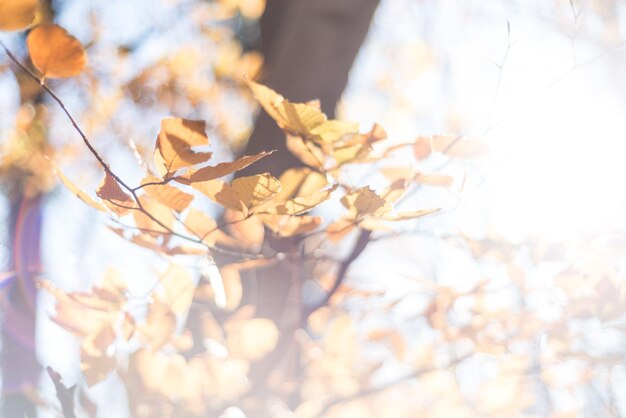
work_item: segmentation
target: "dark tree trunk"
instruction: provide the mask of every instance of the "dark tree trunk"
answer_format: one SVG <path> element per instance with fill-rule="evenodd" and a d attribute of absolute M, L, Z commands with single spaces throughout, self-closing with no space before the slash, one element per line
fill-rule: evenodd
<path fill-rule="evenodd" d="M 266 10 L 261 22 L 261 48 L 265 58 L 261 81 L 291 101 L 300 102 L 319 99 L 323 112 L 333 119 L 337 104 L 346 85 L 351 67 L 366 35 L 379 0 L 268 0 Z M 244 283 L 257 282 L 249 289 L 254 295 L 258 314 L 272 319 L 278 324 L 283 333 L 275 351 L 254 365 L 250 375 L 257 389 L 263 391 L 265 381 L 270 373 L 282 368 L 286 380 L 298 379 L 299 363 L 297 351 L 292 350 L 292 332 L 300 325 L 303 312 L 302 299 L 303 266 L 285 261 L 270 268 L 258 271 L 254 278 Z M 266 113 L 262 112 L 257 119 L 254 131 L 244 153 L 248 155 L 268 150 L 279 151 L 237 174 L 243 176 L 267 172 L 277 177 L 290 168 L 302 166 L 301 162 L 287 151 L 284 134 Z M 286 252 L 297 251 L 298 243 L 296 239 L 270 240 L 269 244 Z M 298 404 L 298 394 L 294 392 L 292 397 L 285 400 L 293 406 Z"/>
<path fill-rule="evenodd" d="M 330 118 L 334 117 L 336 106 L 347 82 L 350 69 L 366 35 L 379 0 L 269 0 L 261 22 L 261 48 L 265 58 L 261 82 L 276 90 L 290 101 L 300 102 L 319 99 L 323 110 Z M 257 119 L 255 128 L 244 154 L 251 154 L 267 150 L 279 151 L 242 171 L 239 175 L 248 175 L 267 172 L 279 177 L 287 168 L 301 166 L 300 162 L 286 150 L 284 134 L 264 111 Z"/>

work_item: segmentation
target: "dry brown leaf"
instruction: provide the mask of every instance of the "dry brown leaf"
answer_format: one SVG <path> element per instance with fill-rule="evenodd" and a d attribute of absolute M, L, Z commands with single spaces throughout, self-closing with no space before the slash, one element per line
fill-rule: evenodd
<path fill-rule="evenodd" d="M 39 6 L 39 0 L 2 0 L 0 3 L 0 30 L 5 31 L 15 31 L 25 29 L 32 24 L 35 19 L 37 10 Z"/>
<path fill-rule="evenodd" d="M 351 216 L 354 218 L 365 215 L 379 215 L 391 211 L 391 205 L 384 199 L 376 194 L 372 189 L 367 186 L 365 186 L 354 191 L 354 192 L 347 194 L 341 199 L 341 203 L 349 210 Z"/>
<path fill-rule="evenodd" d="M 129 195 L 124 192 L 116 180 L 106 171 L 104 178 L 96 192 L 99 197 L 104 200 L 106 205 L 114 212 L 120 216 L 124 215 L 129 209 L 135 207 L 135 203 Z"/>
<path fill-rule="evenodd" d="M 33 65 L 42 73 L 44 77 L 58 78 L 63 77 L 70 77 L 79 74 L 84 68 L 87 63 L 87 56 L 83 47 L 79 41 L 74 37 L 68 34 L 66 30 L 55 24 L 47 23 L 38 26 L 31 31 L 27 38 L 27 43 Z"/>

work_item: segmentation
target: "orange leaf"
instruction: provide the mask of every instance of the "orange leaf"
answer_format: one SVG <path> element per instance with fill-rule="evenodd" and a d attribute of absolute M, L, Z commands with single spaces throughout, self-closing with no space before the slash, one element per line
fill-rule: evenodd
<path fill-rule="evenodd" d="M 171 208 L 178 212 L 180 212 L 187 208 L 193 199 L 193 195 L 184 192 L 174 187 L 164 184 L 157 184 L 153 185 L 149 185 L 142 187 L 146 192 L 162 204 Z M 146 176 L 141 183 L 142 185 L 150 183 L 159 183 L 161 180 L 153 176 Z"/>
<path fill-rule="evenodd" d="M 134 207 L 135 204 L 131 197 L 123 191 L 117 181 L 106 171 L 105 177 L 96 192 L 99 197 L 104 200 L 106 205 L 114 212 L 121 216 L 127 212 L 129 207 Z"/>
<path fill-rule="evenodd" d="M 209 141 L 205 134 L 206 126 L 205 121 L 198 121 L 175 118 L 167 118 L 162 120 L 161 125 L 161 129 L 158 136 L 154 153 L 155 163 L 160 174 L 164 177 L 168 177 L 177 170 L 207 161 L 212 156 L 212 152 L 195 152 L 191 147 L 208 145 Z"/>
<path fill-rule="evenodd" d="M 51 23 L 47 23 L 38 26 L 30 32 L 27 38 L 27 43 L 33 65 L 46 77 L 58 78 L 63 77 L 70 77 L 79 74 L 84 68 L 87 62 L 87 56 L 83 47 L 79 41 L 74 37 L 68 34 L 66 30 L 59 26 Z"/>
<path fill-rule="evenodd" d="M 273 152 L 262 152 L 256 155 L 240 157 L 237 161 L 220 163 L 215 166 L 209 166 L 201 168 L 197 170 L 191 170 L 183 175 L 176 177 L 176 181 L 186 184 L 193 182 L 205 181 L 217 179 L 240 170 L 273 153 Z"/>
<path fill-rule="evenodd" d="M 39 0 L 2 0 L 0 3 L 0 30 L 5 31 L 13 31 L 25 29 L 32 24 L 35 19 L 36 14 L 39 4 Z"/>

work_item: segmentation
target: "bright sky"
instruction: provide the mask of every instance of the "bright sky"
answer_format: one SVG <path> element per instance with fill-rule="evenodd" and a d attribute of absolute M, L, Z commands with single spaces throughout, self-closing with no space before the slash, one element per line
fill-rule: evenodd
<path fill-rule="evenodd" d="M 418 134 L 454 132 L 470 136 L 486 136 L 494 151 L 487 166 L 484 190 L 477 192 L 470 187 L 461 199 L 460 218 L 467 220 L 466 228 L 477 231 L 494 230 L 515 240 L 535 235 L 554 240 L 568 239 L 584 233 L 598 233 L 626 227 L 626 192 L 622 185 L 626 167 L 622 160 L 626 152 L 626 86 L 619 68 L 624 68 L 626 54 L 619 36 L 626 28 L 617 28 L 611 33 L 589 5 L 574 1 L 574 12 L 569 2 L 473 0 L 461 2 L 448 0 L 436 1 L 387 0 L 382 3 L 375 20 L 370 37 L 355 66 L 342 110 L 347 117 L 367 123 L 380 122 L 398 142 L 408 141 Z"/>

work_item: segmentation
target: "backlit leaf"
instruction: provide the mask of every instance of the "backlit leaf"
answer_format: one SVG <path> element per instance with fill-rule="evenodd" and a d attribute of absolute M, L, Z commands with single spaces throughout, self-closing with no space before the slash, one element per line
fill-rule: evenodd
<path fill-rule="evenodd" d="M 197 170 L 191 170 L 187 173 L 176 177 L 177 181 L 187 184 L 191 182 L 207 181 L 220 178 L 240 170 L 271 154 L 273 152 L 262 152 L 252 156 L 245 156 L 235 161 L 231 162 L 220 163 L 215 166 L 209 166 L 201 168 Z"/>
<path fill-rule="evenodd" d="M 162 120 L 161 127 L 157 140 L 154 155 L 155 159 L 155 163 L 160 174 L 164 177 L 169 177 L 175 172 L 180 169 L 204 162 L 211 158 L 212 152 L 195 152 L 192 147 L 209 145 L 209 141 L 205 133 L 206 125 L 204 121 L 198 121 L 175 118 L 167 118 Z"/>
<path fill-rule="evenodd" d="M 193 195 L 184 192 L 175 187 L 173 187 L 167 184 L 157 184 L 153 185 L 149 185 L 142 187 L 146 192 L 160 203 L 178 212 L 180 212 L 187 208 L 193 199 Z M 151 176 L 146 176 L 141 182 L 141 184 L 159 183 L 161 179 Z"/>
<path fill-rule="evenodd" d="M 225 327 L 227 338 L 227 345 L 229 352 L 234 357 L 249 360 L 253 360 L 260 359 L 268 353 L 275 347 L 279 337 L 279 332 L 275 325 L 271 320 L 263 318 L 257 318 L 249 320 L 244 319 L 230 321 Z"/>
<path fill-rule="evenodd" d="M 36 14 L 39 4 L 39 0 L 2 0 L 0 3 L 0 30 L 5 31 L 15 31 L 24 29 L 31 25 L 35 19 Z"/>
<path fill-rule="evenodd" d="M 83 47 L 79 41 L 74 37 L 68 34 L 66 30 L 57 25 L 51 23 L 47 23 L 38 26 L 31 31 L 27 38 L 27 43 L 33 65 L 42 73 L 44 77 L 56 78 L 63 77 L 70 77 L 79 74 L 84 68 L 87 62 L 87 56 Z"/>
<path fill-rule="evenodd" d="M 186 313 L 190 306 L 194 291 L 195 285 L 190 273 L 184 268 L 179 265 L 172 263 L 165 272 L 160 276 L 160 283 L 163 290 L 163 296 L 162 301 L 168 305 L 174 314 L 182 314 Z"/>
<path fill-rule="evenodd" d="M 99 197 L 105 201 L 105 203 L 111 210 L 119 215 L 125 214 L 130 207 L 135 207 L 135 203 L 129 195 L 124 192 L 116 180 L 106 171 L 104 178 L 96 192 Z"/>
<path fill-rule="evenodd" d="M 288 237 L 306 233 L 315 230 L 321 223 L 321 218 L 312 216 L 301 216 L 279 215 L 259 215 L 266 227 L 278 235 L 284 237 Z"/>
<path fill-rule="evenodd" d="M 149 234 L 156 235 L 167 233 L 172 229 L 176 219 L 173 213 L 172 209 L 160 203 L 155 199 L 148 195 L 143 195 L 139 197 L 139 201 L 145 211 L 151 215 L 151 217 L 138 210 L 133 211 L 132 215 L 136 225 L 141 230 Z"/>
<path fill-rule="evenodd" d="M 90 195 L 80 189 L 67 177 L 64 174 L 53 162 L 54 171 L 61 182 L 70 192 L 76 196 L 85 203 L 95 209 L 108 213 L 109 211 L 106 206 L 92 198 Z"/>

